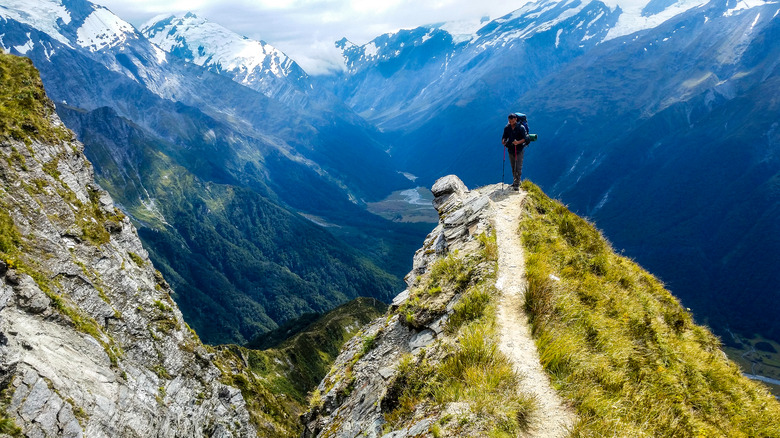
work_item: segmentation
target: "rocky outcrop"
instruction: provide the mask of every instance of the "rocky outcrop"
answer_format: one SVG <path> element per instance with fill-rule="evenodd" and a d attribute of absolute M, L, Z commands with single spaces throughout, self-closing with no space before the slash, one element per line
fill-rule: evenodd
<path fill-rule="evenodd" d="M 72 137 L 44 142 L 32 136 L 18 141 L 5 135 L 0 136 L 0 362 L 0 411 L 29 437 L 185 437 L 206 436 L 221 437 L 256 436 L 240 390 L 222 383 L 222 373 L 210 362 L 214 354 L 206 348 L 184 322 L 165 280 L 152 266 L 131 222 L 115 207 L 109 195 L 94 184 L 91 166 L 82 153 L 83 146 Z M 64 131 L 58 118 L 50 110 L 49 121 Z"/>
<path fill-rule="evenodd" d="M 306 427 L 303 437 L 323 436 L 412 437 L 428 431 L 433 421 L 429 413 L 419 412 L 414 419 L 395 429 L 386 423 L 385 416 L 397 401 L 398 368 L 404 357 L 419 356 L 431 362 L 441 362 L 443 349 L 431 348 L 433 343 L 452 344 L 456 338 L 448 326 L 449 319 L 464 291 L 463 287 L 445 287 L 435 293 L 420 293 L 430 282 L 433 267 L 446 256 L 465 257 L 479 251 L 481 244 L 477 236 L 488 234 L 493 214 L 490 197 L 499 193 L 494 186 L 469 191 L 457 176 L 450 175 L 437 181 L 432 189 L 441 221 L 425 240 L 424 246 L 415 253 L 412 271 L 406 276 L 408 288 L 396 297 L 387 316 L 376 320 L 346 344 L 331 370 L 312 397 L 311 410 L 302 417 Z M 477 262 L 476 266 L 462 271 L 492 271 L 491 262 Z"/>

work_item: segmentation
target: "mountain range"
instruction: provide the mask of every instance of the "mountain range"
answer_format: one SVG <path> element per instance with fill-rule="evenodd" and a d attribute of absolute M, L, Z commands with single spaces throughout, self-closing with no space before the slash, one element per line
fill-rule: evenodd
<path fill-rule="evenodd" d="M 543 1 L 529 3 L 509 15 L 488 22 L 470 35 L 455 36 L 434 25 L 383 35 L 362 46 L 340 40 L 347 68 L 339 77 L 320 79 L 359 113 L 386 132 L 396 164 L 430 184 L 441 174 L 456 173 L 470 186 L 494 182 L 501 174 L 502 161 L 499 134 L 507 113 L 521 111 L 528 114 L 531 131 L 540 135 L 525 153 L 525 175 L 601 227 L 614 244 L 655 273 L 701 318 L 727 339 L 727 327 L 748 334 L 761 333 L 777 338 L 780 327 L 771 310 L 779 298 L 777 264 L 780 255 L 777 182 L 780 175 L 779 146 L 777 126 L 780 54 L 773 43 L 778 33 L 778 5 L 773 2 L 718 1 L 647 2 Z"/>
<path fill-rule="evenodd" d="M 358 220 L 331 234 L 324 218 L 301 212 L 253 187 L 216 181 L 241 174 L 224 166 L 236 157 L 210 164 L 214 174 L 209 179 L 178 150 L 208 142 L 175 143 L 106 107 L 84 109 L 61 102 L 55 109 L 30 58 L 0 53 L 0 386 L 0 436 L 217 436 L 221 437 L 366 435 L 371 436 L 512 436 L 520 434 L 611 436 L 780 436 L 780 407 L 761 384 L 749 381 L 723 353 L 721 341 L 694 321 L 690 312 L 657 279 L 628 258 L 615 253 L 599 231 L 526 180 L 518 194 L 497 183 L 470 190 L 453 174 L 440 179 L 431 188 L 439 222 L 416 252 L 404 289 L 387 308 L 374 298 L 354 300 L 319 318 L 307 312 L 295 320 L 295 312 L 382 287 L 378 282 L 394 280 L 370 261 L 386 250 L 378 239 L 363 254 L 346 244 L 350 228 L 358 231 Z M 234 125 L 176 102 L 180 118 L 158 109 L 158 115 L 220 128 L 219 136 L 229 137 Z M 260 332 L 248 345 L 204 346 L 189 321 L 213 339 L 232 339 Z M 748 347 L 768 364 L 777 360 L 777 343 L 748 341 Z M 102 185 L 123 197 L 122 210 L 92 177 L 100 171 Z M 88 161 L 84 147 L 55 111 L 90 144 Z M 195 123 L 178 128 L 177 134 L 198 133 L 203 127 Z M 418 190 L 404 190 L 395 195 L 417 203 Z M 263 337 L 262 332 L 275 323 L 278 316 L 288 321 Z M 147 235 L 143 244 L 132 221 Z M 176 293 L 165 277 L 183 287 Z M 175 301 L 189 306 L 185 315 Z"/>
<path fill-rule="evenodd" d="M 137 224 L 154 261 L 171 281 L 186 318 L 207 342 L 245 342 L 287 320 L 308 312 L 321 312 L 358 295 L 389 299 L 407 268 L 402 256 L 412 250 L 414 237 L 424 233 L 418 226 L 397 225 L 366 212 L 365 201 L 377 200 L 390 190 L 410 187 L 410 181 L 394 171 L 373 127 L 346 109 L 333 111 L 289 105 L 161 50 L 128 24 L 101 7 L 77 0 L 3 4 L 0 26 L 3 44 L 10 52 L 29 56 L 41 73 L 48 94 L 57 104 L 61 115 L 85 143 L 87 155 L 96 167 L 96 176 Z"/>
<path fill-rule="evenodd" d="M 225 270 L 218 254 L 228 248 L 255 251 L 239 225 L 248 222 L 234 217 L 202 226 L 206 212 L 234 210 L 262 200 L 325 225 L 336 245 L 355 248 L 398 278 L 407 270 L 404 260 L 421 230 L 385 221 L 366 212 L 363 204 L 412 185 L 400 172 L 417 176 L 415 184 L 430 185 L 440 174 L 457 173 L 470 186 L 498 180 L 502 164 L 499 133 L 508 112 L 524 111 L 540 140 L 527 150 L 524 175 L 600 226 L 615 245 L 656 274 L 704 321 L 723 335 L 727 329 L 779 338 L 780 328 L 770 309 L 778 298 L 778 198 L 777 63 L 777 3 L 754 0 L 615 2 L 571 0 L 530 2 L 508 15 L 463 30 L 441 23 L 383 35 L 362 46 L 341 39 L 346 69 L 334 76 L 308 76 L 291 59 L 264 42 L 251 41 L 192 14 L 151 20 L 139 31 L 101 7 L 77 0 L 2 3 L 0 31 L 5 49 L 32 58 L 64 120 L 85 140 L 87 155 L 96 162 L 97 177 L 141 226 L 140 234 L 182 300 L 203 296 L 265 296 L 268 285 L 242 278 L 243 262 Z M 265 298 L 255 299 L 269 316 L 242 315 L 246 321 L 266 321 L 251 329 L 223 329 L 214 339 L 245 340 L 293 316 L 339 302 L 353 294 L 324 293 L 321 285 L 305 299 L 275 305 L 284 311 L 267 311 Z M 397 282 L 369 280 L 369 295 L 387 298 Z M 234 271 L 212 295 L 201 286 L 203 278 L 220 278 Z M 288 256 L 270 262 L 303 278 Z M 194 257 L 177 253 L 207 240 Z M 211 252 L 212 240 L 204 235 L 219 236 L 221 251 Z M 184 189 L 172 199 L 171 177 Z M 331 296 L 313 309 L 310 299 Z M 182 310 L 194 316 L 196 301 Z"/>

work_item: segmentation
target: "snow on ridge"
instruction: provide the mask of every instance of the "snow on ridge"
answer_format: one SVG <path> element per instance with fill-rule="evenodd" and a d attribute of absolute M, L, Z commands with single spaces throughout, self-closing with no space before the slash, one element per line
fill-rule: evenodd
<path fill-rule="evenodd" d="M 144 34 L 154 43 L 167 52 L 171 52 L 178 47 L 186 49 L 193 57 L 187 61 L 203 66 L 213 66 L 225 71 L 237 70 L 246 72 L 266 68 L 277 77 L 286 76 L 290 73 L 292 62 L 283 52 L 266 43 L 246 38 L 218 24 L 210 22 L 193 14 L 188 14 L 182 17 L 173 17 L 169 15 L 159 16 L 147 22 L 142 29 Z M 160 30 L 153 27 L 161 20 L 170 19 L 170 23 Z"/>
<path fill-rule="evenodd" d="M 376 57 L 378 53 L 378 48 L 374 42 L 372 41 L 363 46 L 364 50 L 364 56 L 369 57 Z"/>
<path fill-rule="evenodd" d="M 162 64 L 166 62 L 167 62 L 167 52 L 166 52 L 156 45 L 153 44 L 151 45 L 155 53 L 156 59 L 158 64 Z"/>
<path fill-rule="evenodd" d="M 34 44 L 31 38 L 31 34 L 27 33 L 26 35 L 28 39 L 28 42 L 23 45 L 19 45 L 15 46 L 14 47 L 15 50 L 22 55 L 26 55 L 28 51 L 33 49 L 34 45 Z"/>
<path fill-rule="evenodd" d="M 48 35 L 54 39 L 72 48 L 68 39 L 60 33 L 58 21 L 62 21 L 63 24 L 69 24 L 72 20 L 70 14 L 60 0 L 2 0 L 2 4 L 0 4 L 0 16 L 26 24 Z"/>
<path fill-rule="evenodd" d="M 727 10 L 724 14 L 725 17 L 731 16 L 740 11 L 749 9 L 767 4 L 774 4 L 779 3 L 775 1 L 753 0 L 739 0 L 734 8 Z"/>
<path fill-rule="evenodd" d="M 113 47 L 126 41 L 128 34 L 133 34 L 135 30 L 133 26 L 121 19 L 106 8 L 97 7 L 85 20 L 77 32 L 77 44 L 93 52 L 107 48 Z"/>
<path fill-rule="evenodd" d="M 619 0 L 615 4 L 620 7 L 622 11 L 615 26 L 611 28 L 604 39 L 606 41 L 616 38 L 634 33 L 639 31 L 656 27 L 675 16 L 694 8 L 700 7 L 706 4 L 710 0 L 680 0 L 657 14 L 649 16 L 642 16 L 642 11 L 648 2 L 641 0 L 631 0 L 627 1 Z"/>
<path fill-rule="evenodd" d="M 436 26 L 436 28 L 446 31 L 452 36 L 455 44 L 475 39 L 477 36 L 477 32 L 488 23 L 491 22 L 485 17 L 473 20 L 466 20 L 447 22 Z"/>

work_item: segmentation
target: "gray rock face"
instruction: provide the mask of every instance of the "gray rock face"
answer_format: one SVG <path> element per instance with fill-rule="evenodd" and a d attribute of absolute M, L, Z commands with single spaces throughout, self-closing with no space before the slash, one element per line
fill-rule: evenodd
<path fill-rule="evenodd" d="M 390 384 L 395 377 L 397 365 L 404 354 L 417 352 L 436 342 L 450 342 L 443 328 L 456 300 L 444 304 L 445 314 L 419 329 L 411 328 L 400 320 L 400 315 L 391 312 L 409 299 L 409 290 L 416 285 L 418 277 L 426 274 L 434 261 L 453 250 L 468 252 L 478 248 L 477 235 L 487 230 L 493 215 L 489 200 L 496 188 L 492 186 L 470 191 L 454 174 L 440 179 L 433 185 L 434 202 L 439 212 L 440 222 L 425 240 L 424 246 L 416 252 L 412 271 L 405 277 L 409 288 L 398 295 L 392 304 L 390 316 L 377 319 L 346 344 L 329 373 L 317 388 L 323 402 L 302 417 L 306 427 L 303 437 L 330 436 L 344 437 L 395 438 L 419 436 L 429 429 L 432 421 L 424 419 L 406 428 L 383 434 L 384 421 L 382 403 Z M 367 352 L 365 339 L 374 339 L 374 348 Z"/>
<path fill-rule="evenodd" d="M 9 401 L 5 412 L 28 437 L 191 437 L 200 436 L 247 437 L 256 435 L 240 391 L 220 383 L 221 373 L 210 361 L 211 354 L 188 328 L 171 297 L 169 286 L 151 264 L 130 220 L 115 209 L 109 195 L 94 184 L 92 169 L 82 153 L 82 145 L 72 139 L 59 144 L 23 143 L 3 139 L 0 143 L 0 201 L 20 239 L 13 248 L 6 248 L 0 268 L 0 389 Z"/>

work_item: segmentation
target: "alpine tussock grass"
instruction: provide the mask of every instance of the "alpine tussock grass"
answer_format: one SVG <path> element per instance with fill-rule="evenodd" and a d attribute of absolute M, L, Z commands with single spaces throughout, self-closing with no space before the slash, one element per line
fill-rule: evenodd
<path fill-rule="evenodd" d="M 526 181 L 522 186 L 529 194 L 520 228 L 525 249 L 528 283 L 525 306 L 542 362 L 557 390 L 575 406 L 580 418 L 571 435 L 578 437 L 780 437 L 780 405 L 763 386 L 742 376 L 737 366 L 725 357 L 719 340 L 707 329 L 694 323 L 691 315 L 656 279 L 630 260 L 615 254 L 609 244 L 592 225 L 570 212 L 561 204 L 546 197 L 538 187 Z"/>

